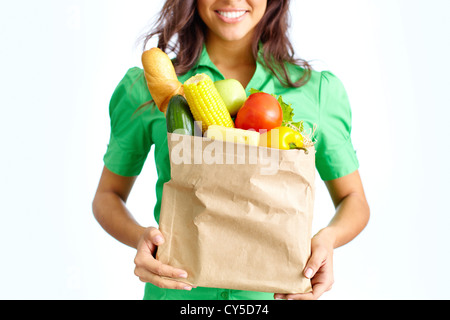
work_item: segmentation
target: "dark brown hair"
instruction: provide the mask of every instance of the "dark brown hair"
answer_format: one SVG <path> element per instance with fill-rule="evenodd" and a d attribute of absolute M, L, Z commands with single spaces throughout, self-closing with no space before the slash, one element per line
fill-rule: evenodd
<path fill-rule="evenodd" d="M 252 49 L 255 60 L 259 60 L 259 43 L 263 44 L 263 61 L 259 61 L 268 68 L 279 80 L 285 87 L 301 87 L 309 81 L 312 68 L 307 61 L 295 58 L 293 47 L 288 36 L 288 31 L 290 24 L 289 5 L 291 0 L 268 0 L 265 14 L 255 30 Z M 174 64 L 178 76 L 187 73 L 196 63 L 201 54 L 206 36 L 207 28 L 199 15 L 197 8 L 197 0 L 167 0 L 162 9 L 152 31 L 143 37 L 144 51 L 148 42 L 154 37 L 158 38 L 158 47 L 167 53 L 173 52 L 176 56 Z M 293 82 L 287 70 L 285 63 L 290 63 L 302 67 L 305 71 L 297 82 Z"/>

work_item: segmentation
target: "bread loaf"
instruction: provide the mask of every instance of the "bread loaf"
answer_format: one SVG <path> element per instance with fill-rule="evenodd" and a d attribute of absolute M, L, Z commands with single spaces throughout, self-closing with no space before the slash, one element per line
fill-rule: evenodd
<path fill-rule="evenodd" d="M 145 51 L 142 56 L 142 62 L 149 91 L 159 110 L 165 114 L 170 100 L 174 95 L 179 94 L 183 95 L 183 87 L 181 82 L 179 82 L 172 62 L 166 53 L 158 48 L 152 48 L 152 49 Z"/>

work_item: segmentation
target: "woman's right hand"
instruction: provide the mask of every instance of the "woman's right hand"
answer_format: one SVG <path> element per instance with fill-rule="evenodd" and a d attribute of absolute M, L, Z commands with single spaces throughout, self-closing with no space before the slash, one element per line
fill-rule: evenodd
<path fill-rule="evenodd" d="M 174 280 L 182 278 L 186 279 L 188 276 L 186 271 L 180 269 L 174 268 L 159 261 L 154 258 L 158 246 L 162 245 L 164 242 L 164 238 L 161 232 L 157 228 L 151 227 L 145 230 L 137 246 L 137 254 L 135 258 L 135 275 L 138 276 L 141 281 L 147 283 L 151 283 L 161 288 L 169 289 L 188 290 L 188 291 L 192 290 L 192 286 L 182 282 Z"/>

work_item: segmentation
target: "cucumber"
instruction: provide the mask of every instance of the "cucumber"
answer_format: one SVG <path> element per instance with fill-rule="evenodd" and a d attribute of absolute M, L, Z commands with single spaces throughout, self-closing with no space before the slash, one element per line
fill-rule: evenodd
<path fill-rule="evenodd" d="M 189 135 L 194 136 L 194 119 L 189 106 L 186 99 L 181 95 L 176 95 L 171 98 L 167 108 L 166 115 L 167 129 L 169 133 L 173 133 L 185 135 Z"/>

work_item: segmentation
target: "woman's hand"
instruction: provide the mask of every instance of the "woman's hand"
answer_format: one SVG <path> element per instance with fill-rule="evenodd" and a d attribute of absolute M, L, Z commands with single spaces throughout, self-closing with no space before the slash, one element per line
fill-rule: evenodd
<path fill-rule="evenodd" d="M 304 270 L 304 274 L 306 278 L 311 279 L 312 287 L 312 292 L 301 294 L 275 294 L 275 299 L 296 300 L 316 300 L 320 298 L 322 294 L 330 290 L 334 282 L 333 265 L 333 255 L 334 245 L 333 247 L 334 240 L 330 233 L 325 229 L 320 232 L 312 239 L 311 248 L 311 256 Z"/>
<path fill-rule="evenodd" d="M 300 294 L 275 294 L 275 298 L 282 299 L 311 300 L 316 300 L 325 292 L 331 289 L 334 282 L 333 267 L 333 250 L 340 247 L 353 240 L 366 226 L 370 217 L 370 209 L 366 199 L 359 171 L 356 171 L 348 175 L 334 180 L 325 182 L 336 209 L 336 213 L 329 225 L 318 233 L 312 240 L 311 248 L 312 252 L 311 256 L 304 271 L 304 275 L 312 280 L 312 293 Z"/>
<path fill-rule="evenodd" d="M 188 291 L 192 290 L 192 286 L 175 280 L 168 279 L 165 277 L 172 278 L 187 278 L 188 276 L 186 271 L 172 267 L 162 263 L 154 258 L 157 247 L 164 243 L 164 239 L 162 234 L 157 228 L 150 227 L 145 230 L 137 246 L 137 254 L 135 258 L 135 262 L 136 266 L 135 271 L 135 275 L 138 276 L 141 281 L 147 283 L 151 283 L 161 288 L 169 289 L 188 290 Z"/>

